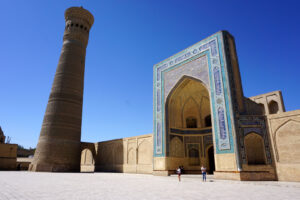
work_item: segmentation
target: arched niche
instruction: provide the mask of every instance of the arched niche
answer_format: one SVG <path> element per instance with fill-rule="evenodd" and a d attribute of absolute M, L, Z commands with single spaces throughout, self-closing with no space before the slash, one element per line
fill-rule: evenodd
<path fill-rule="evenodd" d="M 82 150 L 81 155 L 81 165 L 94 165 L 95 161 L 94 160 L 93 154 L 92 154 L 91 150 L 86 148 L 87 149 Z"/>
<path fill-rule="evenodd" d="M 172 138 L 170 144 L 170 156 L 173 157 L 184 157 L 184 146 L 182 140 L 177 136 L 176 136 Z"/>
<path fill-rule="evenodd" d="M 275 146 L 277 154 L 278 154 L 279 162 L 288 163 L 300 163 L 300 122 L 298 121 L 290 120 L 286 122 L 281 126 L 279 127 L 275 133 L 275 140 L 276 144 Z"/>
<path fill-rule="evenodd" d="M 200 119 L 199 106 L 195 99 L 194 100 L 193 96 L 190 96 L 184 103 L 181 109 L 182 109 L 183 127 L 186 128 L 196 128 L 200 126 L 202 125 L 199 123 Z"/>
<path fill-rule="evenodd" d="M 248 165 L 262 165 L 266 164 L 265 150 L 264 145 L 264 141 L 262 137 L 256 133 L 252 132 L 252 133 L 247 134 L 244 139 L 245 148 L 246 152 L 246 156 Z"/>
<path fill-rule="evenodd" d="M 128 150 L 127 163 L 130 165 L 132 165 L 136 164 L 136 149 L 135 148 L 131 148 Z"/>
<path fill-rule="evenodd" d="M 273 100 L 269 102 L 268 106 L 269 110 L 269 114 L 274 114 L 278 113 L 279 109 L 278 103 L 275 101 Z"/>
<path fill-rule="evenodd" d="M 186 128 L 197 128 L 197 119 L 194 117 L 187 117 L 186 120 Z"/>
<path fill-rule="evenodd" d="M 166 109 L 166 122 L 169 128 L 189 128 L 187 122 L 193 123 L 193 128 L 205 128 L 205 117 L 211 114 L 210 107 L 210 103 L 209 99 L 210 99 L 208 91 L 205 85 L 200 81 L 193 78 L 188 77 L 184 76 L 176 85 L 171 91 L 167 98 Z M 197 126 L 194 125 L 195 121 Z"/>
<path fill-rule="evenodd" d="M 149 140 L 150 139 L 145 139 L 139 144 L 138 149 L 138 164 L 152 164 L 153 155 L 152 144 Z"/>
<path fill-rule="evenodd" d="M 190 166 L 199 166 L 200 164 L 200 159 L 199 154 L 200 156 L 199 149 L 197 148 L 192 147 L 188 149 L 188 153 L 189 163 Z"/>

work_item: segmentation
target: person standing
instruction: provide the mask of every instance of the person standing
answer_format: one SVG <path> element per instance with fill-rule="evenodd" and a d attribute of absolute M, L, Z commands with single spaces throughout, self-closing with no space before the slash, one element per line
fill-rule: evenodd
<path fill-rule="evenodd" d="M 181 180 L 181 170 L 180 166 L 179 166 L 176 171 L 178 175 L 178 179 L 180 183 Z"/>
<path fill-rule="evenodd" d="M 206 181 L 206 166 L 205 168 L 202 164 L 201 169 L 202 174 L 203 178 L 203 181 L 207 182 Z"/>
<path fill-rule="evenodd" d="M 180 165 L 181 173 L 182 174 L 184 174 L 184 169 L 183 164 L 181 167 Z"/>

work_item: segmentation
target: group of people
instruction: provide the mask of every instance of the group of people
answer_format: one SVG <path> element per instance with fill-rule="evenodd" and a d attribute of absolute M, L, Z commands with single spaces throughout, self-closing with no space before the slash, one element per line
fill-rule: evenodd
<path fill-rule="evenodd" d="M 181 174 L 183 174 L 183 170 L 184 170 L 183 166 L 179 166 L 176 171 L 177 175 L 178 173 L 178 177 L 179 183 L 181 180 Z M 206 171 L 206 167 L 202 165 L 201 168 L 203 182 L 204 180 L 206 183 L 206 176 L 207 172 Z"/>

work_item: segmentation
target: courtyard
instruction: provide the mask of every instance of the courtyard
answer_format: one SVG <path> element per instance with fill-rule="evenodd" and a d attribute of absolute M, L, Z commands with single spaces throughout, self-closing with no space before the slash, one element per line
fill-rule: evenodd
<path fill-rule="evenodd" d="M 143 199 L 220 199 L 224 200 L 229 199 L 240 199 L 244 200 L 249 199 L 270 199 L 274 200 L 279 199 L 299 199 L 300 195 L 300 183 L 292 182 L 245 182 L 218 180 L 214 180 L 210 176 L 206 182 L 201 182 L 201 175 L 182 175 L 182 182 L 178 182 L 177 175 L 166 177 L 138 174 L 106 173 L 36 173 L 21 171 L 18 172 L 0 172 L 0 200 L 7 200 L 17 199 L 26 200 L 33 200 L 37 199 L 41 200 L 52 199 L 120 199 L 128 200 Z"/>

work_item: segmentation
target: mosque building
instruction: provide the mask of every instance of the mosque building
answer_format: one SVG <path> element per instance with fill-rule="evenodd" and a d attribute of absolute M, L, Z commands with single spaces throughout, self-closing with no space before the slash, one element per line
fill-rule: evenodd
<path fill-rule="evenodd" d="M 202 165 L 207 167 L 209 173 L 214 174 L 214 179 L 300 181 L 300 110 L 286 112 L 281 92 L 277 91 L 251 97 L 244 97 L 234 37 L 228 31 L 220 31 L 210 36 L 153 66 L 153 133 L 139 136 L 94 143 L 81 142 L 81 128 L 83 89 L 83 78 L 85 63 L 85 54 L 91 27 L 94 21 L 93 14 L 81 7 L 73 7 L 66 10 L 65 15 L 66 23 L 61 54 L 58 65 L 44 118 L 39 140 L 34 158 L 29 167 L 29 171 L 49 171 L 53 172 L 86 171 L 111 171 L 129 173 L 144 173 L 167 176 L 173 173 L 178 166 L 184 166 L 185 173 L 200 173 Z"/>

